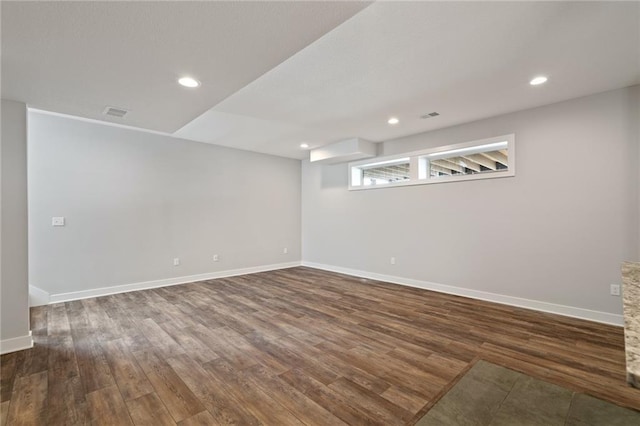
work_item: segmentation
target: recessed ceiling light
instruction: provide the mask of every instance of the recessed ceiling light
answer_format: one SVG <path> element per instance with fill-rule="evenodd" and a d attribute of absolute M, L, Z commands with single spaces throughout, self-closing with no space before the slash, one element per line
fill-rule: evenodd
<path fill-rule="evenodd" d="M 547 77 L 543 76 L 539 76 L 534 78 L 530 81 L 530 85 L 539 85 L 544 83 L 548 80 Z"/>
<path fill-rule="evenodd" d="M 394 125 L 399 123 L 399 119 L 395 117 L 392 117 L 388 119 L 388 124 Z"/>
<path fill-rule="evenodd" d="M 300 148 L 305 149 L 309 148 L 309 145 L 306 143 L 301 143 L 300 146 Z"/>
<path fill-rule="evenodd" d="M 199 86 L 200 86 L 200 82 L 197 80 L 191 77 L 183 77 L 178 80 L 179 84 L 185 87 L 191 88 L 195 88 Z"/>

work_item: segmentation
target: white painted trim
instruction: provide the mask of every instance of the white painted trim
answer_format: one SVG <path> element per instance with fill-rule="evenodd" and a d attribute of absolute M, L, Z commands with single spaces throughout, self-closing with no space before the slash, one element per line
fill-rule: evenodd
<path fill-rule="evenodd" d="M 355 191 L 390 188 L 405 186 L 425 185 L 465 181 L 511 177 L 515 177 L 515 133 L 463 143 L 418 150 L 407 153 L 391 155 L 348 163 L 348 191 Z M 501 171 L 494 171 L 490 173 L 483 173 L 463 175 L 454 175 L 433 179 L 427 176 L 421 180 L 418 173 L 415 167 L 419 164 L 417 160 L 423 157 L 427 157 L 448 151 L 478 147 L 479 148 L 486 145 L 506 141 L 509 150 L 508 161 L 508 169 Z M 390 164 L 401 160 L 412 162 L 410 169 L 411 176 L 409 180 L 381 185 L 366 186 L 354 183 L 354 169 L 364 169 L 371 165 Z"/>
<path fill-rule="evenodd" d="M 357 270 L 348 268 L 305 261 L 301 261 L 303 266 L 345 274 L 363 278 L 381 281 L 413 287 L 481 300 L 550 313 L 618 326 L 623 326 L 623 316 L 615 314 L 540 301 L 498 294 L 482 291 L 412 279 Z"/>
<path fill-rule="evenodd" d="M 136 131 L 153 134 L 175 138 L 181 139 L 180 138 L 171 133 L 153 130 L 120 123 L 97 119 L 83 117 L 46 110 L 30 107 L 27 108 L 31 112 L 65 118 L 96 124 L 119 128 Z"/>
<path fill-rule="evenodd" d="M 294 261 L 285 263 L 266 265 L 215 272 L 150 281 L 107 287 L 65 293 L 51 294 L 49 300 L 49 304 L 71 301 L 127 292 L 175 285 L 207 280 L 255 273 L 294 267 L 302 265 L 300 261 Z"/>
<path fill-rule="evenodd" d="M 50 294 L 47 292 L 39 288 L 29 284 L 29 306 L 32 307 L 46 305 L 50 303 Z"/>
<path fill-rule="evenodd" d="M 0 354 L 4 354 L 32 348 L 34 343 L 32 337 L 31 331 L 26 335 L 22 336 L 3 340 L 0 341 Z"/>

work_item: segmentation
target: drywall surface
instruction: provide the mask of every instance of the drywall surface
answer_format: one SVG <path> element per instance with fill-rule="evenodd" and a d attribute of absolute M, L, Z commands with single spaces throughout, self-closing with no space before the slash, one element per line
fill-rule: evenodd
<path fill-rule="evenodd" d="M 32 346 L 29 333 L 28 286 L 27 211 L 27 112 L 25 104 L 2 99 L 1 107 L 0 181 L 1 221 L 0 275 L 1 279 L 0 292 L 1 314 L 0 337 L 3 353 Z"/>
<path fill-rule="evenodd" d="M 302 162 L 303 262 L 409 279 L 619 315 L 622 311 L 621 298 L 609 295 L 609 284 L 620 284 L 620 262 L 638 258 L 639 243 L 638 184 L 638 117 L 637 113 L 638 87 L 622 89 L 386 142 L 381 146 L 382 156 L 514 133 L 516 142 L 516 177 L 356 191 L 347 191 L 347 165 L 323 166 Z M 390 257 L 395 257 L 395 265 L 390 264 Z"/>
<path fill-rule="evenodd" d="M 38 112 L 29 111 L 29 194 L 30 284 L 52 295 L 152 281 L 232 270 L 300 261 L 300 161 L 237 150 Z M 65 217 L 65 226 L 52 227 L 52 217 Z M 180 266 L 174 266 L 174 257 L 180 260 Z M 219 255 L 219 261 L 213 261 L 213 254 Z"/>
<path fill-rule="evenodd" d="M 637 174 L 636 179 L 638 183 L 638 192 L 637 196 L 638 208 L 638 219 L 636 222 L 638 238 L 638 248 L 635 260 L 640 262 L 640 119 L 637 118 L 640 117 L 640 85 L 637 85 L 632 88 L 632 93 L 630 97 L 630 102 L 631 116 L 636 117 L 635 122 L 635 130 L 633 120 L 630 123 L 632 127 L 631 132 L 635 132 L 635 141 L 638 157 L 638 167 L 636 167 Z"/>

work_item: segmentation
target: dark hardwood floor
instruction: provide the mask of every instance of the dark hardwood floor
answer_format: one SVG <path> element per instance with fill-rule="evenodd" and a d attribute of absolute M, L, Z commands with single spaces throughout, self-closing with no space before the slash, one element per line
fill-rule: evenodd
<path fill-rule="evenodd" d="M 640 410 L 640 391 L 626 386 L 621 328 L 300 267 L 32 308 L 31 316 L 35 348 L 1 356 L 1 393 L 2 425 L 112 424 L 117 425 L 199 425 L 203 424 L 278 425 L 409 424 L 479 358 L 628 407 Z"/>

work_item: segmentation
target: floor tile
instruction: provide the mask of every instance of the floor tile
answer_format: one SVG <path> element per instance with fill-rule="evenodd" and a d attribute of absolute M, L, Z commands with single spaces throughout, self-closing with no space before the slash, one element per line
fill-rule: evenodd
<path fill-rule="evenodd" d="M 572 391 L 547 382 L 523 375 L 514 385 L 511 391 L 497 412 L 491 426 L 503 426 L 518 424 L 518 425 L 563 426 L 568 413 L 573 395 Z"/>
<path fill-rule="evenodd" d="M 518 379 L 525 376 L 524 375 L 515 371 L 481 360 L 480 359 L 465 376 L 471 377 L 483 382 L 492 384 L 505 391 L 510 391 Z"/>
<path fill-rule="evenodd" d="M 479 380 L 475 377 L 466 374 L 416 425 L 420 426 L 436 425 L 441 426 L 475 426 L 488 425 L 493 417 L 495 412 L 508 394 L 503 385 L 497 385 L 488 380 Z"/>
<path fill-rule="evenodd" d="M 640 412 L 620 407 L 602 400 L 583 394 L 576 394 L 572 402 L 566 424 L 568 426 L 636 426 L 640 425 Z"/>

